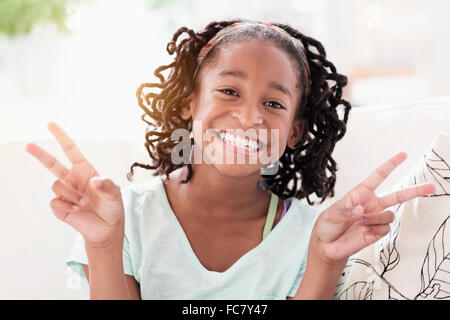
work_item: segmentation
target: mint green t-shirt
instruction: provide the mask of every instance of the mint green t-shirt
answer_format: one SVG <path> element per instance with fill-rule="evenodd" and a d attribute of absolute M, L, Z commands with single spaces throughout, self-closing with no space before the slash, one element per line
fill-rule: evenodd
<path fill-rule="evenodd" d="M 195 254 L 176 216 L 170 206 L 161 177 L 154 177 L 144 183 L 133 183 L 121 188 L 125 211 L 125 232 L 123 254 L 123 262 L 125 274 L 132 275 L 140 285 L 142 299 L 236 299 L 240 300 L 253 299 L 284 299 L 295 295 L 305 271 L 309 239 L 315 220 L 318 216 L 319 211 L 295 198 L 291 198 L 291 204 L 284 217 L 258 245 L 239 258 L 231 267 L 224 272 L 210 271 L 203 266 Z M 81 264 L 88 264 L 83 237 L 79 233 L 65 263 L 85 279 Z"/>

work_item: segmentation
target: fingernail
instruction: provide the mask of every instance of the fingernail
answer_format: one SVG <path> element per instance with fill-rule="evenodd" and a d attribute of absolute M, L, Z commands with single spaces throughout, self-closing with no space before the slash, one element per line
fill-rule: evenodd
<path fill-rule="evenodd" d="M 92 179 L 95 186 L 100 187 L 102 186 L 102 179 L 98 177 L 96 177 L 92 178 Z"/>
<path fill-rule="evenodd" d="M 72 205 L 72 210 L 74 210 L 75 211 L 79 209 L 79 207 L 75 205 Z"/>
<path fill-rule="evenodd" d="M 88 199 L 84 196 L 80 198 L 79 202 L 81 205 L 85 205 L 87 203 Z"/>

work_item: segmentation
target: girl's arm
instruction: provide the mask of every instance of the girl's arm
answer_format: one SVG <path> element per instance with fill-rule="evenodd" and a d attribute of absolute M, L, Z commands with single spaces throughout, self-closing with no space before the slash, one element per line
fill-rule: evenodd
<path fill-rule="evenodd" d="M 106 247 L 98 247 L 86 245 L 86 251 L 88 259 L 89 272 L 90 296 L 91 299 L 106 299 L 127 300 L 131 299 L 123 267 L 122 245 L 116 245 L 116 244 Z"/>
<path fill-rule="evenodd" d="M 133 276 L 132 276 L 125 274 L 125 276 L 128 288 L 129 293 L 132 300 L 140 300 L 142 299 L 140 293 L 140 286 Z M 89 266 L 85 264 L 82 264 L 82 267 L 87 280 L 89 283 Z"/>
<path fill-rule="evenodd" d="M 90 278 L 90 289 L 91 299 L 130 299 L 123 267 L 124 215 L 124 207 L 120 188 L 110 179 L 101 179 L 97 171 L 85 157 L 65 131 L 55 123 L 50 122 L 47 127 L 56 139 L 72 164 L 72 168 L 67 168 L 52 155 L 33 143 L 28 143 L 25 150 L 38 160 L 59 179 L 52 184 L 52 189 L 57 197 L 50 201 L 50 205 L 56 217 L 71 226 L 83 236 L 88 260 Z"/>

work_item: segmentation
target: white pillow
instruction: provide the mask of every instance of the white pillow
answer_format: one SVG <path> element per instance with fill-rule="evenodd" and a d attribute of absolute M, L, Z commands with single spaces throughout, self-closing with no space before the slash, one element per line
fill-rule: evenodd
<path fill-rule="evenodd" d="M 375 243 L 351 257 L 338 283 L 334 299 L 350 300 L 359 299 L 367 300 L 374 299 L 404 300 L 421 299 L 450 299 L 450 135 L 440 132 L 435 137 L 429 149 L 413 168 L 410 173 L 394 188 L 389 189 L 385 194 L 415 185 L 425 183 L 433 183 L 435 187 L 435 194 L 423 196 L 401 204 L 386 209 L 394 212 L 396 217 L 392 224 L 390 233 Z"/>

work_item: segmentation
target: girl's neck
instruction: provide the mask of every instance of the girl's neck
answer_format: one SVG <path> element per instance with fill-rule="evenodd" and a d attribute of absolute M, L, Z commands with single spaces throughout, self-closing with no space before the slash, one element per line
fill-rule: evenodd
<path fill-rule="evenodd" d="M 183 203 L 183 209 L 192 214 L 198 214 L 200 218 L 209 218 L 226 220 L 239 218 L 248 219 L 259 218 L 266 213 L 266 209 L 270 200 L 270 193 L 258 187 L 257 183 L 259 179 L 259 172 L 242 178 L 223 176 L 214 166 L 206 164 L 193 164 L 193 175 L 190 181 L 185 184 L 181 183 L 187 176 L 188 170 L 186 166 L 170 174 L 170 180 L 165 182 L 167 192 L 171 192 L 178 200 Z"/>

